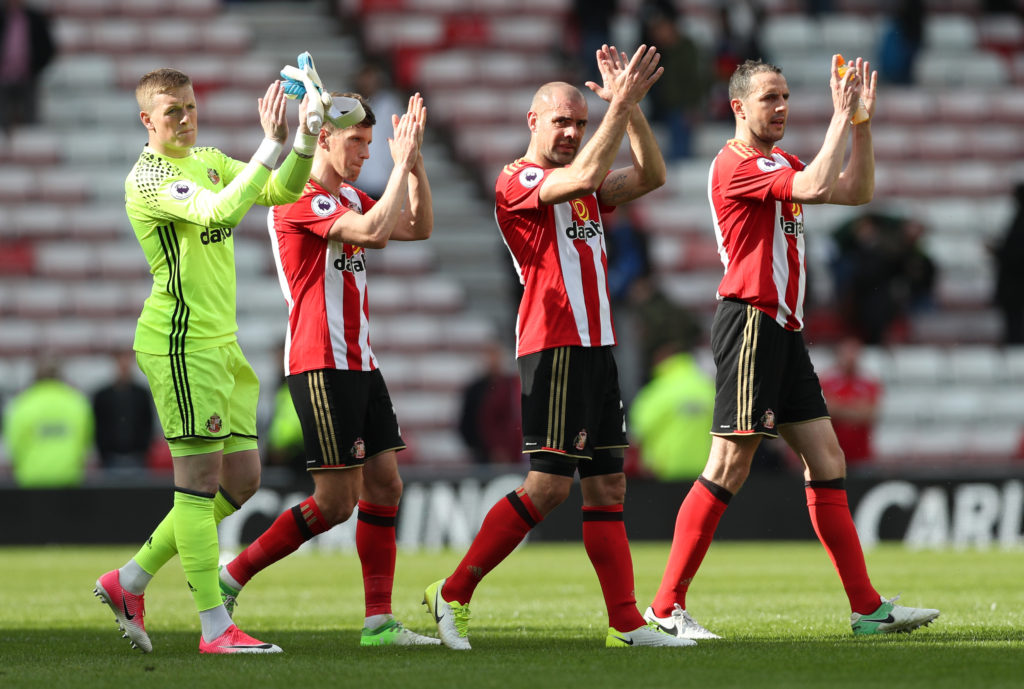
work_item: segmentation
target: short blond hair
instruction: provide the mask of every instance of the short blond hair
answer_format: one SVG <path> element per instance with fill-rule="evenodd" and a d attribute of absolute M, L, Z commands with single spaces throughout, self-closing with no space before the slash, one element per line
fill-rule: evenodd
<path fill-rule="evenodd" d="M 170 93 L 178 89 L 191 85 L 191 79 L 187 74 L 172 68 L 161 68 L 147 73 L 140 78 L 135 91 L 136 100 L 141 111 L 148 112 L 156 95 Z"/>

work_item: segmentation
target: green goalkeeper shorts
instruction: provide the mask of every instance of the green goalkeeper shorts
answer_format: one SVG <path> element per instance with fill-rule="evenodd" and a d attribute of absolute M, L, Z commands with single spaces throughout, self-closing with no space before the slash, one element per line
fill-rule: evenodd
<path fill-rule="evenodd" d="M 169 444 L 172 456 L 184 456 L 224 450 L 225 453 L 257 448 L 256 418 L 259 392 L 258 379 L 237 343 L 176 355 L 156 355 L 138 352 L 137 360 L 148 381 L 165 436 Z"/>

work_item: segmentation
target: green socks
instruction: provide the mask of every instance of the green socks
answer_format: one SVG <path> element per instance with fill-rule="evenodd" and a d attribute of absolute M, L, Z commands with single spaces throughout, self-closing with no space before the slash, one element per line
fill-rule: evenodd
<path fill-rule="evenodd" d="M 175 490 L 174 506 L 168 516 L 173 518 L 174 533 L 182 566 L 198 611 L 202 611 L 221 606 L 221 599 L 218 575 L 219 545 L 214 510 L 214 498 Z"/>
<path fill-rule="evenodd" d="M 176 542 L 173 515 L 173 511 L 168 513 L 156 528 L 150 537 L 132 559 L 146 572 L 152 576 L 168 562 L 178 551 L 178 546 Z M 223 491 L 219 490 L 214 498 L 214 518 L 215 524 L 219 524 L 224 518 L 234 513 L 238 508 L 233 502 Z"/>

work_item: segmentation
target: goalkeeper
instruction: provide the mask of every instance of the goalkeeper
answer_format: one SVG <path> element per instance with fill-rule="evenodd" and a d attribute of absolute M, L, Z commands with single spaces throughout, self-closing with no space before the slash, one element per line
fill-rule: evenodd
<path fill-rule="evenodd" d="M 136 89 L 141 121 L 148 133 L 148 143 L 125 181 L 126 210 L 154 277 L 153 286 L 139 318 L 134 342 L 138 363 L 148 380 L 174 462 L 174 505 L 137 554 L 122 567 L 106 573 L 97 580 L 95 592 L 114 612 L 119 626 L 133 645 L 148 653 L 153 647 L 144 627 L 144 590 L 154 574 L 177 552 L 201 620 L 200 653 L 277 653 L 281 648 L 250 637 L 234 626 L 219 597 L 217 524 L 256 492 L 261 477 L 256 432 L 258 380 L 237 344 L 236 301 L 233 231 L 253 203 L 270 206 L 297 201 L 310 174 L 315 138 L 305 126 L 309 98 L 300 104 L 300 126 L 292 148 L 278 170 L 274 170 L 288 136 L 285 93 L 281 81 L 272 82 L 257 105 L 264 138 L 248 163 L 237 161 L 210 147 L 196 147 L 197 106 L 190 78 L 180 71 L 164 68 L 143 75 Z"/>

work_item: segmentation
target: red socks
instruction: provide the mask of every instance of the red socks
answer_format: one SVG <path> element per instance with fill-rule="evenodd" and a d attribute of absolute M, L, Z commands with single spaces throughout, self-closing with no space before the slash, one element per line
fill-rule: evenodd
<path fill-rule="evenodd" d="M 467 604 L 480 580 L 510 554 L 523 540 L 534 526 L 543 519 L 524 490 L 520 488 L 501 499 L 490 509 L 466 554 L 452 575 L 448 577 L 442 590 L 442 597 L 446 600 Z"/>
<path fill-rule="evenodd" d="M 815 531 L 830 557 L 841 579 L 853 612 L 864 614 L 873 612 L 880 604 L 880 595 L 873 587 L 868 576 L 860 541 L 850 513 L 845 489 L 810 484 L 805 487 L 810 518 Z"/>
<path fill-rule="evenodd" d="M 396 518 L 398 507 L 376 505 L 359 500 L 356 533 L 356 545 L 363 573 L 366 616 L 392 613 L 391 603 L 396 557 Z M 262 535 L 227 566 L 229 574 L 240 584 L 245 585 L 255 574 L 298 549 L 303 543 L 328 529 L 328 524 L 311 496 L 298 505 L 281 514 Z"/>
<path fill-rule="evenodd" d="M 598 577 L 604 597 L 609 618 L 609 626 L 624 632 L 632 631 L 646 623 L 637 610 L 636 605 L 633 566 L 623 519 L 623 504 L 607 506 L 583 506 L 582 529 L 584 546 Z"/>
<path fill-rule="evenodd" d="M 329 528 L 314 500 L 311 496 L 299 504 L 282 513 L 262 535 L 227 565 L 228 572 L 239 584 L 244 585 L 257 573 L 296 550 L 305 542 Z"/>
<path fill-rule="evenodd" d="M 659 589 L 652 603 L 653 612 L 660 617 L 669 616 L 676 602 L 685 609 L 686 593 L 710 546 L 714 533 L 731 497 L 731 493 L 699 476 L 687 494 L 677 514 L 673 538 L 668 560 Z"/>
<path fill-rule="evenodd" d="M 655 614 L 661 617 L 669 615 L 675 602 L 685 609 L 685 598 L 690 582 L 697 571 L 710 545 L 714 532 L 731 496 L 727 491 L 701 477 L 689 491 L 678 513 L 671 551 L 661 585 L 652 605 Z M 814 529 L 833 562 L 849 599 L 852 612 L 872 613 L 880 605 L 880 596 L 873 587 L 868 576 L 861 546 L 848 506 L 847 495 L 841 480 L 806 485 L 807 504 Z"/>
<path fill-rule="evenodd" d="M 396 518 L 398 506 L 388 506 L 376 505 L 360 500 L 358 506 L 356 533 L 356 545 L 362 568 L 366 613 L 367 617 L 379 614 L 390 614 L 392 610 L 391 601 L 395 569 L 396 551 Z"/>

